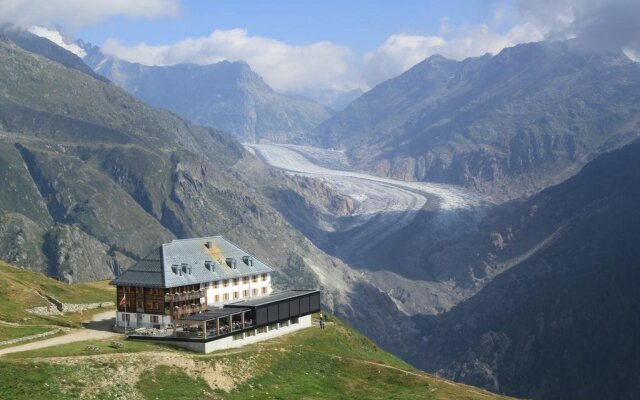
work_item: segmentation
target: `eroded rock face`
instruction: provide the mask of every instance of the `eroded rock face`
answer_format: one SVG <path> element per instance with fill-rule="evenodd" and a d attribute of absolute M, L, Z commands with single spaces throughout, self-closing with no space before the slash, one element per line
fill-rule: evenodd
<path fill-rule="evenodd" d="M 299 191 L 309 200 L 315 200 L 315 206 L 324 208 L 332 215 L 339 217 L 344 217 L 352 214 L 355 206 L 355 202 L 353 198 L 339 193 L 321 180 L 303 176 L 295 175 L 293 179 L 299 187 Z"/>
<path fill-rule="evenodd" d="M 13 264 L 28 266 L 31 270 L 47 273 L 49 268 L 48 261 L 42 249 L 45 229 L 34 222 L 22 214 L 12 213 L 0 214 L 0 257 L 4 260 Z"/>
<path fill-rule="evenodd" d="M 116 276 L 133 263 L 133 260 L 84 232 L 77 225 L 64 225 L 58 224 L 49 232 L 47 245 L 51 249 L 52 269 L 57 277 L 61 280 L 69 283 L 109 279 Z"/>

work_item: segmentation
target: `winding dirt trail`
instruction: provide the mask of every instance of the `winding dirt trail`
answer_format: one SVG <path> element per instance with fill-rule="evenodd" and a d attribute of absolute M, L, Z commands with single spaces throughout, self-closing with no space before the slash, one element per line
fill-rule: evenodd
<path fill-rule="evenodd" d="M 109 330 L 114 325 L 114 311 L 109 311 L 104 313 L 96 314 L 91 320 L 91 322 L 87 323 L 85 328 L 79 329 L 70 329 L 67 334 L 60 336 L 6 348 L 0 349 L 0 356 L 11 353 L 33 350 L 87 340 L 96 340 L 105 339 L 118 336 L 118 334 Z"/>

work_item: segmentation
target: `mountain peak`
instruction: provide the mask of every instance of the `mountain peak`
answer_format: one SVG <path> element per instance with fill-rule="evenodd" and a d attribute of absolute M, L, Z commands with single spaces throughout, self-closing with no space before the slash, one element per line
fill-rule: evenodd
<path fill-rule="evenodd" d="M 186 64 L 179 64 L 167 66 L 146 66 L 121 60 L 101 53 L 99 49 L 83 42 L 75 42 L 89 53 L 84 60 L 93 69 L 132 94 L 154 106 L 171 110 L 196 123 L 220 129 L 238 136 L 247 141 L 284 141 L 307 132 L 329 117 L 330 111 L 326 107 L 311 100 L 277 93 L 244 61 L 231 61 L 227 60 L 208 65 Z"/>

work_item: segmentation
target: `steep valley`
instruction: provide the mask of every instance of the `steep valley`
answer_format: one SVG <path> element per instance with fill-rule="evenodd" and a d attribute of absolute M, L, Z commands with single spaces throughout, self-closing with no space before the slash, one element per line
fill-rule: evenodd
<path fill-rule="evenodd" d="M 620 54 L 594 54 L 577 49 L 571 41 L 520 45 L 495 55 L 455 62 L 436 55 L 366 93 L 309 134 L 309 128 L 328 116 L 328 109 L 304 102 L 300 125 L 287 125 L 288 115 L 278 115 L 264 127 L 218 118 L 226 112 L 179 116 L 151 107 L 87 68 L 77 56 L 27 34 L 20 36 L 0 35 L 0 228 L 0 259 L 72 283 L 113 278 L 160 244 L 177 238 L 222 234 L 275 267 L 275 288 L 316 287 L 323 289 L 323 306 L 372 339 L 377 345 L 426 371 L 509 395 L 540 398 L 631 398 L 639 391 L 638 302 L 633 288 L 638 276 L 638 201 L 640 146 L 638 140 L 640 69 Z M 154 92 L 158 76 L 218 73 L 220 68 L 246 79 L 279 108 L 297 100 L 277 96 L 243 63 L 228 63 L 207 69 L 190 66 L 146 68 L 97 58 L 93 67 L 145 71 L 148 94 Z M 241 144 L 231 135 L 195 123 L 219 126 L 252 143 Z M 259 143 L 273 141 L 304 142 L 308 145 Z"/>

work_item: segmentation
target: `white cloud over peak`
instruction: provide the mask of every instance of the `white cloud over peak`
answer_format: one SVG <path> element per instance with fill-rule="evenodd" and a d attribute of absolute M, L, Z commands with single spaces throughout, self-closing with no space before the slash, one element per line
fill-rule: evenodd
<path fill-rule="evenodd" d="M 640 50 L 640 1 L 636 0 L 543 0 L 533 1 L 517 0 L 517 8 L 520 18 L 543 28 L 547 33 L 547 37 L 562 39 L 570 37 L 576 37 L 585 45 L 597 49 L 623 50 L 628 54 L 637 54 Z"/>
<path fill-rule="evenodd" d="M 470 57 L 480 56 L 486 53 L 495 54 L 505 48 L 519 43 L 543 40 L 545 33 L 531 24 L 516 25 L 504 34 L 493 32 L 486 24 L 463 28 L 454 29 L 444 22 L 441 35 L 432 36 L 410 35 L 399 34 L 390 36 L 375 50 L 365 54 L 362 70 L 362 74 L 365 80 L 370 86 L 400 74 L 431 55 L 438 54 L 453 60 L 460 60 Z"/>
<path fill-rule="evenodd" d="M 284 92 L 300 92 L 317 89 L 331 89 L 346 90 L 358 87 L 365 90 L 387 79 L 395 77 L 431 55 L 440 54 L 450 59 L 459 60 L 488 53 L 495 54 L 503 49 L 520 43 L 552 39 L 577 38 L 593 48 L 623 49 L 629 56 L 637 59 L 640 52 L 640 0 L 512 0 L 496 3 L 492 18 L 483 24 L 464 26 L 453 26 L 446 17 L 442 18 L 439 32 L 424 35 L 399 32 L 388 37 L 376 48 L 357 55 L 350 47 L 327 41 L 298 45 L 248 33 L 246 29 L 214 30 L 210 35 L 187 39 L 163 45 L 148 45 L 144 43 L 128 46 L 114 40 L 108 40 L 103 46 L 103 52 L 130 61 L 148 65 L 171 65 L 179 63 L 209 64 L 225 60 L 246 62 L 274 88 Z M 7 21 L 29 26 L 63 22 L 77 25 L 94 23 L 113 15 L 125 15 L 142 18 L 152 18 L 178 15 L 180 8 L 180 0 L 121 0 L 99 1 L 77 0 L 0 0 L 0 22 Z M 46 30 L 37 33 L 73 51 L 78 52 L 50 31 Z"/>
<path fill-rule="evenodd" d="M 487 23 L 468 27 L 451 27 L 447 19 L 443 18 L 439 35 L 420 36 L 399 34 L 390 36 L 376 49 L 367 53 L 364 58 L 362 74 L 368 84 L 373 85 L 403 72 L 420 61 L 434 54 L 440 54 L 450 59 L 459 60 L 488 53 L 495 54 L 504 48 L 513 46 L 520 43 L 533 42 L 548 39 L 562 39 L 576 38 L 585 47 L 600 50 L 624 51 L 630 58 L 638 60 L 640 53 L 640 0 L 515 0 L 510 11 L 508 4 L 506 8 L 497 7 L 494 11 L 494 20 Z M 490 27 L 504 24 L 506 19 L 513 25 L 505 32 L 501 33 Z"/>
<path fill-rule="evenodd" d="M 25 28 L 35 25 L 47 25 L 58 22 L 78 26 L 94 24 L 112 16 L 121 15 L 139 18 L 151 19 L 161 17 L 172 17 L 178 15 L 180 8 L 180 0 L 107 0 L 103 1 L 87 0 L 1 0 L 0 5 L 0 22 L 10 22 Z"/>
<path fill-rule="evenodd" d="M 321 41 L 305 45 L 292 45 L 275 39 L 249 35 L 245 29 L 233 29 L 231 30 L 215 30 L 209 36 L 186 39 L 170 45 L 152 46 L 142 43 L 132 47 L 125 46 L 114 40 L 109 40 L 101 47 L 104 53 L 129 61 L 149 65 L 171 65 L 180 63 L 209 64 L 224 60 L 235 61 L 245 61 L 271 86 L 280 91 L 295 91 L 305 88 L 321 88 L 330 87 L 339 88 L 352 86 L 350 61 L 354 54 L 350 48 L 325 41 Z"/>

